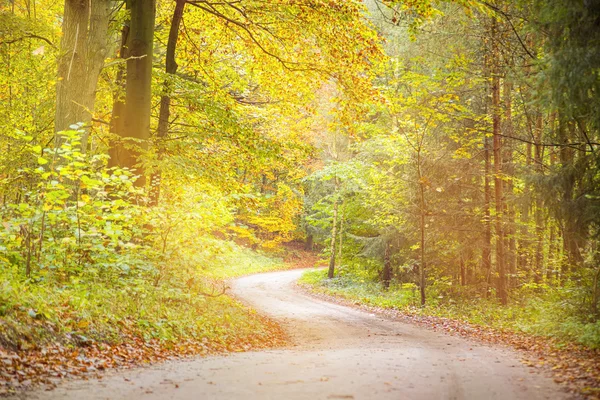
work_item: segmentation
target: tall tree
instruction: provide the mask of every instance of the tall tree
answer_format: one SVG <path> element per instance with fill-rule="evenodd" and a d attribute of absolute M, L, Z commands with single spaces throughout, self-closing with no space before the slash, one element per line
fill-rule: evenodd
<path fill-rule="evenodd" d="M 157 130 L 156 135 L 156 150 L 160 159 L 164 150 L 164 142 L 168 136 L 170 115 L 173 76 L 176 74 L 178 66 L 176 59 L 176 50 L 179 33 L 185 7 L 187 0 L 176 0 L 175 8 L 173 14 L 167 42 L 165 68 L 166 77 L 163 83 L 163 92 L 160 99 L 160 105 Z M 160 194 L 160 187 L 161 173 L 160 169 L 154 173 L 152 177 L 152 200 L 154 204 L 158 203 Z"/>
<path fill-rule="evenodd" d="M 155 0 L 130 0 L 127 5 L 130 12 L 130 19 L 126 45 L 126 59 L 125 100 L 122 118 L 122 124 L 118 125 L 120 130 L 118 134 L 121 140 L 116 143 L 113 155 L 116 160 L 111 161 L 117 165 L 135 170 L 140 177 L 135 183 L 139 186 L 145 186 L 146 178 L 140 155 L 148 148 L 148 141 L 150 137 L 151 111 L 152 94 L 151 90 L 155 13 Z"/>
<path fill-rule="evenodd" d="M 502 143 L 501 120 L 500 87 L 500 69 L 499 67 L 500 59 L 498 39 L 498 25 L 497 20 L 493 16 L 491 26 L 491 34 L 492 48 L 491 61 L 492 65 L 491 70 L 491 90 L 492 106 L 491 110 L 492 114 L 493 144 L 494 176 L 495 225 L 496 239 L 496 268 L 498 273 L 497 288 L 497 294 L 502 304 L 507 304 L 506 275 L 504 253 L 503 199 Z"/>
<path fill-rule="evenodd" d="M 333 214 L 331 234 L 330 250 L 331 254 L 330 255 L 330 259 L 328 269 L 328 277 L 329 279 L 333 278 L 335 273 L 336 251 L 336 244 L 338 219 L 338 215 L 339 201 L 336 196 L 334 199 L 333 210 Z"/>
<path fill-rule="evenodd" d="M 54 126 L 56 132 L 68 129 L 70 125 L 82 122 L 88 132 L 94 110 L 97 84 L 109 46 L 108 36 L 109 19 L 112 1 L 106 0 L 83 1 L 79 0 L 65 0 L 63 22 L 61 46 L 58 68 L 56 107 Z M 81 145 L 84 151 L 87 147 L 87 133 L 83 139 Z M 55 142 L 58 147 L 62 141 L 62 137 L 56 136 Z"/>

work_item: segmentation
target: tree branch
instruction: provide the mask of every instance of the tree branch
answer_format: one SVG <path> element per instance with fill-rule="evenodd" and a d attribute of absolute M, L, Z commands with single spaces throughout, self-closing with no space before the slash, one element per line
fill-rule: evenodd
<path fill-rule="evenodd" d="M 27 39 L 36 39 L 43 40 L 53 48 L 56 49 L 58 48 L 53 44 L 53 42 L 46 38 L 35 34 L 26 34 L 24 36 L 10 40 L 0 42 L 0 45 L 5 44 L 11 44 Z"/>

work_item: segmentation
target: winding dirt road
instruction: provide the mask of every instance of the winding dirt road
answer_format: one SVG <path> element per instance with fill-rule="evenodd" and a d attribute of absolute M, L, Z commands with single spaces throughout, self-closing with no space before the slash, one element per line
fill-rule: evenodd
<path fill-rule="evenodd" d="M 292 337 L 294 345 L 286 349 L 241 353 L 165 363 L 154 367 L 111 373 L 101 380 L 69 382 L 50 392 L 28 393 L 25 398 L 44 400 L 67 399 L 215 399 L 275 399 L 279 400 L 356 399 L 564 399 L 568 398 L 551 380 L 536 373 L 519 362 L 517 354 L 503 348 L 495 348 L 366 313 L 358 310 L 314 299 L 294 289 L 294 283 L 304 271 L 295 270 L 244 277 L 236 281 L 233 290 L 235 295 L 261 312 L 279 320 Z"/>

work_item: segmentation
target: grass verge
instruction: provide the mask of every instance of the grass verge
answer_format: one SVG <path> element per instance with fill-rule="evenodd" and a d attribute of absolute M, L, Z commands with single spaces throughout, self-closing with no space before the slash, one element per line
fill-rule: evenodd
<path fill-rule="evenodd" d="M 42 384 L 53 386 L 59 378 L 98 372 L 107 368 L 145 364 L 169 358 L 226 351 L 241 351 L 284 344 L 285 337 L 278 325 L 226 295 L 226 279 L 248 274 L 289 268 L 282 258 L 273 258 L 227 242 L 215 240 L 205 253 L 199 252 L 194 255 L 195 264 L 183 268 L 179 265 L 162 266 L 150 280 L 140 273 L 125 276 L 113 277 L 110 281 L 72 278 L 63 282 L 22 280 L 17 273 L 9 268 L 0 269 L 0 395 Z"/>
<path fill-rule="evenodd" d="M 600 323 L 583 323 L 570 316 L 576 313 L 567 299 L 561 298 L 559 292 L 542 294 L 534 289 L 523 289 L 508 306 L 501 306 L 494 298 L 488 299 L 475 296 L 467 297 L 464 293 L 456 300 L 444 294 L 437 288 L 432 288 L 426 306 L 421 308 L 418 290 L 414 284 L 392 285 L 388 291 L 383 291 L 381 285 L 368 279 L 362 279 L 349 274 L 342 274 L 330 280 L 326 279 L 326 271 L 309 271 L 301 278 L 300 283 L 310 286 L 312 290 L 340 297 L 372 306 L 399 310 L 410 315 L 443 317 L 458 320 L 476 325 L 552 338 L 559 346 L 571 343 L 576 343 L 591 349 L 600 349 Z"/>

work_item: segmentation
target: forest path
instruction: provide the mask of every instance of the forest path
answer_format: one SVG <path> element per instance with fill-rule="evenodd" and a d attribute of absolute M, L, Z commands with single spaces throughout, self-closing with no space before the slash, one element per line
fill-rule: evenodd
<path fill-rule="evenodd" d="M 235 295 L 261 312 L 278 320 L 291 336 L 293 345 L 285 349 L 232 354 L 165 363 L 152 367 L 110 373 L 100 380 L 67 382 L 53 391 L 27 393 L 24 397 L 30 399 L 216 399 L 282 399 L 379 399 L 563 399 L 568 398 L 551 379 L 541 376 L 520 363 L 517 354 L 507 349 L 485 345 L 384 318 L 355 309 L 322 301 L 301 293 L 293 286 L 304 270 L 294 270 L 243 277 L 235 281 L 233 289 Z"/>

